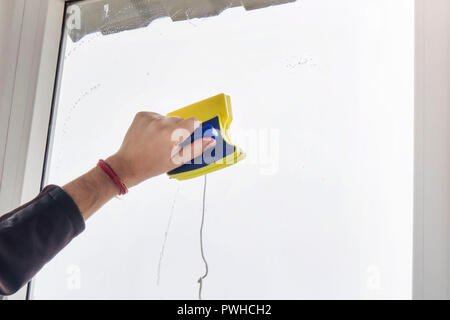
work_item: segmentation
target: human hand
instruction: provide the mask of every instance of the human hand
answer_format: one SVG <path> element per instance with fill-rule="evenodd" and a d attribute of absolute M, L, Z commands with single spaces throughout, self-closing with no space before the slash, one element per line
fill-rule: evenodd
<path fill-rule="evenodd" d="M 132 187 L 150 178 L 174 169 L 179 166 L 202 154 L 207 149 L 215 146 L 215 139 L 207 137 L 196 140 L 191 144 L 181 149 L 178 145 L 192 134 L 197 127 L 200 126 L 200 122 L 195 118 L 183 119 L 176 117 L 166 117 L 156 113 L 150 112 L 139 112 L 135 117 L 125 137 L 119 150 L 112 156 L 105 160 L 113 169 L 127 187 Z"/>

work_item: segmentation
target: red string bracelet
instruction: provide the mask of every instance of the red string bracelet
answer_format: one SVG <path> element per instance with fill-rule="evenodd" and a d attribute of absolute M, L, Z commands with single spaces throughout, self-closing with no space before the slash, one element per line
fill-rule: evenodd
<path fill-rule="evenodd" d="M 128 189 L 126 185 L 122 182 L 118 176 L 114 171 L 104 160 L 100 159 L 97 164 L 97 165 L 114 183 L 118 188 L 119 190 L 119 195 L 123 195 L 127 193 Z"/>

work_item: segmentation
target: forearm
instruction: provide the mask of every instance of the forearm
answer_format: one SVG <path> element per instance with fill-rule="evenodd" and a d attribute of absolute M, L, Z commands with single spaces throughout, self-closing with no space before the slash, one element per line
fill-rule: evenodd
<path fill-rule="evenodd" d="M 84 220 L 86 220 L 96 211 L 107 202 L 115 196 L 118 195 L 118 189 L 105 173 L 100 168 L 96 167 L 88 172 L 64 186 L 63 188 L 71 197 L 77 205 L 82 215 Z"/>

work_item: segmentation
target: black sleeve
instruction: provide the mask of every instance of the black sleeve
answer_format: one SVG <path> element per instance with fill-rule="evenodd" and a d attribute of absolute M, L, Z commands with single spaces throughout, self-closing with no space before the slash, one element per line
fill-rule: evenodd
<path fill-rule="evenodd" d="M 83 231 L 85 227 L 84 221 L 77 206 L 70 196 L 58 186 L 51 185 L 47 187 L 33 200 L 9 213 L 0 217 L 0 295 L 9 295 L 17 291 L 23 286 L 50 260 L 75 237 Z"/>

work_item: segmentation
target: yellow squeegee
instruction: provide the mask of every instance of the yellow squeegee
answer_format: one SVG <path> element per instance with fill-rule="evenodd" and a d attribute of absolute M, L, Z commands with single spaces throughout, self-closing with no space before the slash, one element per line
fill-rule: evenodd
<path fill-rule="evenodd" d="M 210 128 L 219 134 L 216 137 L 216 144 L 214 148 L 206 150 L 204 154 L 181 166 L 167 173 L 170 178 L 175 178 L 179 180 L 184 180 L 198 177 L 234 164 L 245 158 L 245 153 L 238 147 L 232 144 L 229 139 L 228 132 L 229 127 L 232 120 L 232 115 L 230 97 L 224 94 L 220 94 L 215 96 L 190 105 L 167 114 L 167 116 L 177 116 L 186 119 L 192 117 L 196 118 L 202 123 L 201 128 Z M 189 139 L 194 139 L 194 133 Z"/>

